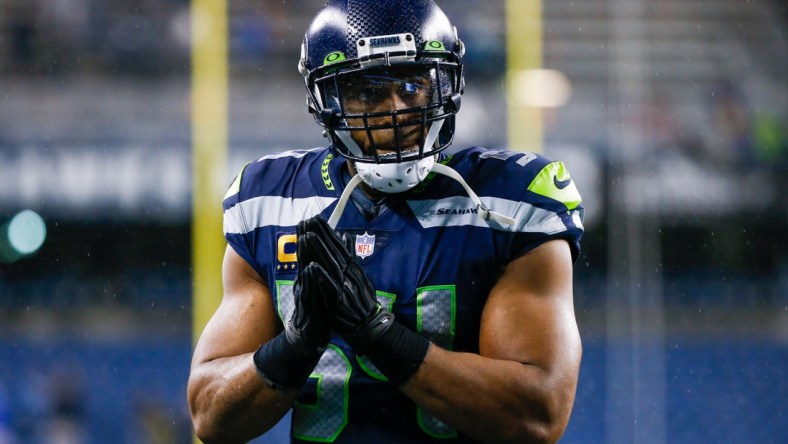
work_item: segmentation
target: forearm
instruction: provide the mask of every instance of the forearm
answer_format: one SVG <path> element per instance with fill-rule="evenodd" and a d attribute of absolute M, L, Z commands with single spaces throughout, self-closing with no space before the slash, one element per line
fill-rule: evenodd
<path fill-rule="evenodd" d="M 245 442 L 263 433 L 275 425 L 291 407 L 297 395 L 297 391 L 282 392 L 273 389 L 263 382 L 254 366 L 251 353 L 233 357 L 222 358 L 199 364 L 193 370 L 189 381 L 188 392 L 189 404 L 196 433 L 204 443 L 219 442 L 225 443 Z"/>
<path fill-rule="evenodd" d="M 556 442 L 566 427 L 574 398 L 576 375 L 564 378 L 559 375 L 551 375 L 543 369 L 514 361 L 493 359 L 474 354 L 450 352 L 432 345 L 424 361 L 414 375 L 400 389 L 415 402 L 450 426 L 483 442 Z"/>

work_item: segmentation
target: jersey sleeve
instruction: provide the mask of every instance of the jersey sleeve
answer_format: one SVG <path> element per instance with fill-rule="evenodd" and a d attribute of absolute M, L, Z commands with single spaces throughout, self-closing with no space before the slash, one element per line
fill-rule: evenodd
<path fill-rule="evenodd" d="M 242 193 L 242 182 L 246 171 L 249 164 L 247 163 L 241 170 L 230 186 L 223 200 L 223 230 L 225 239 L 232 248 L 237 253 L 248 263 L 252 266 L 259 275 L 265 279 L 267 278 L 267 272 L 255 258 L 254 250 L 256 231 L 248 225 L 243 202 Z"/>
<path fill-rule="evenodd" d="M 582 198 L 565 165 L 559 161 L 552 161 L 542 156 L 538 156 L 519 173 L 523 187 L 521 198 L 514 215 L 515 225 L 512 229 L 513 235 L 509 237 L 504 248 L 507 263 L 527 252 L 552 239 L 564 239 L 569 243 L 573 261 L 576 261 L 580 253 L 580 240 L 583 234 L 583 215 Z"/>

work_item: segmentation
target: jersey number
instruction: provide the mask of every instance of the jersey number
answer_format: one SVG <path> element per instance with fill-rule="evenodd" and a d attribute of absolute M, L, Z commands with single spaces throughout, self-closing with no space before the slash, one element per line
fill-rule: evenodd
<path fill-rule="evenodd" d="M 340 348 L 333 345 L 329 345 L 310 377 L 316 382 L 317 395 L 315 404 L 295 403 L 293 408 L 292 425 L 293 436 L 302 440 L 321 442 L 333 442 L 338 436 L 347 424 L 349 399 L 348 385 L 353 368 L 350 361 Z M 455 332 L 456 296 L 454 285 L 424 287 L 417 289 L 417 329 L 419 333 L 437 345 L 447 349 L 451 349 Z M 416 419 L 423 432 L 437 438 L 449 438 L 457 436 L 456 431 L 418 406 Z M 294 309 L 293 281 L 277 281 L 278 314 L 282 320 L 289 319 Z M 370 376 L 379 380 L 387 380 L 367 358 L 357 357 L 359 367 Z M 392 308 L 397 295 L 378 291 L 377 297 L 382 306 Z"/>

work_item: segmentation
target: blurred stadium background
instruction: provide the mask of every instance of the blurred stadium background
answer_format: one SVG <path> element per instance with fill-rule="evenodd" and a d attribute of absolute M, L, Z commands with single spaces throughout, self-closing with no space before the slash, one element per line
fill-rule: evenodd
<path fill-rule="evenodd" d="M 534 95 L 507 87 L 506 3 L 502 1 L 439 0 L 467 45 L 467 85 L 455 146 L 509 147 L 506 97 L 516 97 L 520 104 L 542 103 L 543 151 L 567 163 L 584 196 L 587 218 L 584 252 L 576 266 L 576 307 L 585 349 L 574 415 L 562 443 L 776 443 L 788 440 L 788 235 L 788 86 L 786 82 L 788 6 L 781 0 L 553 0 L 542 2 L 542 66 L 550 70 Z M 192 440 L 184 394 L 192 345 L 192 160 L 189 0 L 1 0 L 0 5 L 0 271 L 0 443 L 186 443 Z M 227 184 L 244 162 L 274 151 L 322 145 L 321 133 L 306 112 L 303 89 L 296 67 L 302 33 L 322 0 L 231 1 L 229 8 L 229 158 L 223 176 Z M 42 246 L 30 255 L 14 253 L 8 240 L 12 218 L 27 208 L 42 215 L 47 232 Z M 257 441 L 282 442 L 282 428 Z"/>

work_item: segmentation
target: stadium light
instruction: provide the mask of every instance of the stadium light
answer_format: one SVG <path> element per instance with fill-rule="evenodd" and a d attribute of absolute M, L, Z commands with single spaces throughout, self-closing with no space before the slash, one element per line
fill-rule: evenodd
<path fill-rule="evenodd" d="M 12 263 L 24 257 L 34 254 L 44 243 L 46 236 L 46 225 L 42 217 L 32 210 L 23 210 L 15 215 L 5 223 L 0 226 L 0 262 L 7 263 Z"/>
<path fill-rule="evenodd" d="M 515 98 L 523 106 L 546 108 L 556 108 L 565 105 L 568 101 L 571 95 L 572 89 L 571 84 L 566 75 L 559 71 L 546 69 L 531 69 L 517 72 L 512 79 L 513 83 L 510 88 L 513 93 Z"/>

